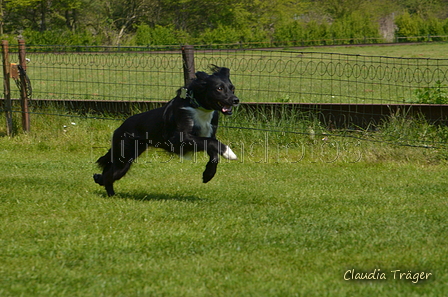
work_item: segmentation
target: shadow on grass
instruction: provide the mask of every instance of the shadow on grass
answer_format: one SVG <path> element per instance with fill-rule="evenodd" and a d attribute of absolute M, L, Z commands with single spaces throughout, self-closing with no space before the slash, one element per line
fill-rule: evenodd
<path fill-rule="evenodd" d="M 105 198 L 114 199 L 118 198 L 119 199 L 130 199 L 138 201 L 174 201 L 193 202 L 205 200 L 196 196 L 191 195 L 177 194 L 164 194 L 158 193 L 136 192 L 127 192 L 129 193 L 124 192 L 118 193 L 113 197 L 109 197 L 103 192 L 99 194 Z"/>

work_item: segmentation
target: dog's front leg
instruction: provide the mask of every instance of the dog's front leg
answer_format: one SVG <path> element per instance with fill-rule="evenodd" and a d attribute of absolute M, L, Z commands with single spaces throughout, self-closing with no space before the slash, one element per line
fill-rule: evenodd
<path fill-rule="evenodd" d="M 209 162 L 206 164 L 206 168 L 204 172 L 203 173 L 203 183 L 206 183 L 210 181 L 214 176 L 216 174 L 218 162 L 218 159 L 214 159 L 210 158 Z"/>
<path fill-rule="evenodd" d="M 203 173 L 203 182 L 206 183 L 212 179 L 216 173 L 219 160 L 218 154 L 220 154 L 225 158 L 231 160 L 236 160 L 237 158 L 236 154 L 231 150 L 229 146 L 225 145 L 219 141 L 217 140 L 213 140 L 217 142 L 218 152 L 217 150 L 217 154 L 214 149 L 206 150 L 209 154 L 210 158 Z"/>
<path fill-rule="evenodd" d="M 209 156 L 209 160 L 203 173 L 203 182 L 206 183 L 210 181 L 215 175 L 217 171 L 217 167 L 219 162 L 219 155 L 221 155 L 227 159 L 233 160 L 237 159 L 237 157 L 230 148 L 226 145 L 222 143 L 215 138 L 205 137 L 199 137 L 192 135 L 189 133 L 180 132 L 170 139 L 170 141 L 173 145 L 173 152 L 180 154 L 184 154 L 190 152 L 206 151 Z"/>
<path fill-rule="evenodd" d="M 169 139 L 174 143 L 174 148 L 176 153 L 181 154 L 187 153 L 191 151 L 195 153 L 199 151 L 206 151 L 210 158 L 203 173 L 203 182 L 206 183 L 212 179 L 216 173 L 219 160 L 219 154 L 222 154 L 222 152 L 226 151 L 226 146 L 221 143 L 217 140 L 213 138 L 205 137 L 200 137 L 194 136 L 188 133 L 181 132 L 173 138 Z"/>
<path fill-rule="evenodd" d="M 235 160 L 238 158 L 231 149 L 226 145 L 225 145 L 216 139 L 212 138 L 204 141 L 204 146 L 210 158 L 203 173 L 203 182 L 206 183 L 212 179 L 216 173 L 219 160 L 219 155 L 221 155 L 225 158 L 231 160 Z"/>

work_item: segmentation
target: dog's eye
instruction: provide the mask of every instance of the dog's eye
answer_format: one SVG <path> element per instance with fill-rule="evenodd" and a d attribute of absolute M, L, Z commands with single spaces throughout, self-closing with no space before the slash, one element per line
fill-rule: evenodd
<path fill-rule="evenodd" d="M 223 90 L 223 88 L 222 87 L 218 87 L 217 90 L 217 91 L 222 92 Z"/>

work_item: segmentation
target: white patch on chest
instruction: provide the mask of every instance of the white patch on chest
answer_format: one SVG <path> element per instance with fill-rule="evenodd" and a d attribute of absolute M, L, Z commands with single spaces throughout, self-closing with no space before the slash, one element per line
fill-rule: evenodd
<path fill-rule="evenodd" d="M 213 127 L 212 129 L 211 121 L 213 117 L 214 111 L 206 111 L 190 107 L 184 107 L 184 109 L 190 111 L 192 118 L 192 126 L 196 127 L 196 128 L 198 132 L 198 136 L 203 137 L 211 137 L 213 132 Z"/>

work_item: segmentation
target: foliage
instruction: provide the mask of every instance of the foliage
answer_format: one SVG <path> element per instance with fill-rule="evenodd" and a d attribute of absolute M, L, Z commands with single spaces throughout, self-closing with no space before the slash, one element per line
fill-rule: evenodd
<path fill-rule="evenodd" d="M 186 43 L 184 39 L 178 37 L 186 34 L 180 34 L 180 35 L 176 32 L 172 26 L 164 27 L 157 25 L 153 28 L 146 24 L 140 24 L 137 28 L 135 36 L 135 41 L 136 45 L 140 46 L 153 45 L 170 45 Z"/>
<path fill-rule="evenodd" d="M 381 134 L 381 138 L 392 143 L 404 145 L 420 145 L 430 147 L 434 145 L 435 146 L 448 142 L 448 128 L 443 125 L 435 125 L 428 122 L 423 115 L 410 113 L 406 108 L 397 111 L 384 120 L 378 125 L 377 130 Z M 436 157 L 446 159 L 446 150 L 441 150 L 440 154 Z"/>
<path fill-rule="evenodd" d="M 447 21 L 445 20 L 434 17 L 427 17 L 425 18 L 419 15 L 413 15 L 407 12 L 406 12 L 401 15 L 397 16 L 396 20 L 396 24 L 398 28 L 396 34 L 400 42 L 415 41 L 430 41 L 427 36 L 432 36 L 430 40 L 439 41 L 444 39 L 438 36 L 443 36 L 448 34 L 447 28 Z"/>
<path fill-rule="evenodd" d="M 407 12 L 397 17 L 396 22 L 398 29 L 396 33 L 397 37 L 407 37 L 416 36 L 411 38 L 403 38 L 399 40 L 403 42 L 422 40 L 423 36 L 425 36 L 426 26 L 423 19 L 419 16 L 412 15 Z"/>
<path fill-rule="evenodd" d="M 266 33 L 256 28 L 250 28 L 238 29 L 229 26 L 225 26 L 220 24 L 217 28 L 211 29 L 207 29 L 194 40 L 195 44 L 233 44 L 246 43 L 265 42 L 267 39 Z"/>
<path fill-rule="evenodd" d="M 1 40 L 6 40 L 11 45 L 16 45 L 17 43 L 17 38 L 13 37 L 15 36 L 9 35 L 0 35 Z"/>
<path fill-rule="evenodd" d="M 417 99 L 415 103 L 428 104 L 448 104 L 448 97 L 447 86 L 443 85 L 441 81 L 437 81 L 433 87 L 427 87 L 416 89 L 414 93 Z"/>
<path fill-rule="evenodd" d="M 112 45 L 152 45 L 188 43 L 232 43 L 249 42 L 260 43 L 271 42 L 289 45 L 299 44 L 306 40 L 308 44 L 330 44 L 339 39 L 343 43 L 358 43 L 365 38 L 371 39 L 375 42 L 378 38 L 379 23 L 382 18 L 396 15 L 397 37 L 412 36 L 441 35 L 448 34 L 447 26 L 443 16 L 447 9 L 440 0 L 410 1 L 376 0 L 338 1 L 318 0 L 298 1 L 280 0 L 276 1 L 262 0 L 255 1 L 239 0 L 202 1 L 190 0 L 93 0 L 57 0 L 53 1 L 33 0 L 18 0 L 16 1 L 3 1 L 4 11 L 0 25 L 0 32 L 12 36 L 22 35 L 26 37 L 30 35 L 38 45 L 47 42 L 66 42 L 67 38 L 59 39 L 56 35 L 68 35 L 64 32 L 70 32 L 69 45 L 78 42 L 91 42 L 95 44 Z M 89 40 L 84 36 L 76 37 L 76 35 L 95 35 L 94 40 Z M 57 32 L 53 37 L 46 32 Z M 40 36 L 31 32 L 38 32 L 45 35 Z"/>
<path fill-rule="evenodd" d="M 380 39 L 379 35 L 378 24 L 371 21 L 371 17 L 357 12 L 355 12 L 331 23 L 325 20 L 318 21 L 312 20 L 307 22 L 301 21 L 295 21 L 280 25 L 274 36 L 277 43 L 292 45 L 301 45 L 344 44 L 365 43 L 368 37 L 371 44 Z"/>
<path fill-rule="evenodd" d="M 239 31 L 232 27 L 226 26 L 219 24 L 217 28 L 211 29 L 207 29 L 201 34 L 200 39 L 200 44 L 214 44 L 218 43 L 222 44 L 237 43 L 241 40 L 241 35 Z"/>
<path fill-rule="evenodd" d="M 28 29 L 22 32 L 27 44 L 33 45 L 66 45 L 64 46 L 73 45 L 97 45 L 101 44 L 101 40 L 98 36 L 94 36 L 89 32 L 85 31 L 81 32 L 73 32 L 65 30 L 59 30 L 45 31 L 41 32 Z"/>
<path fill-rule="evenodd" d="M 298 21 L 294 21 L 282 25 L 275 31 L 274 36 L 274 41 L 282 43 L 286 45 L 301 45 L 304 40 L 305 32 L 305 27 L 303 23 Z"/>
<path fill-rule="evenodd" d="M 448 33 L 448 31 L 445 31 L 444 25 L 447 23 L 447 20 L 440 20 L 436 18 L 430 18 L 427 22 L 427 34 L 431 36 L 431 40 L 435 41 L 439 41 L 443 40 L 443 38 L 437 36 L 442 36 Z"/>

